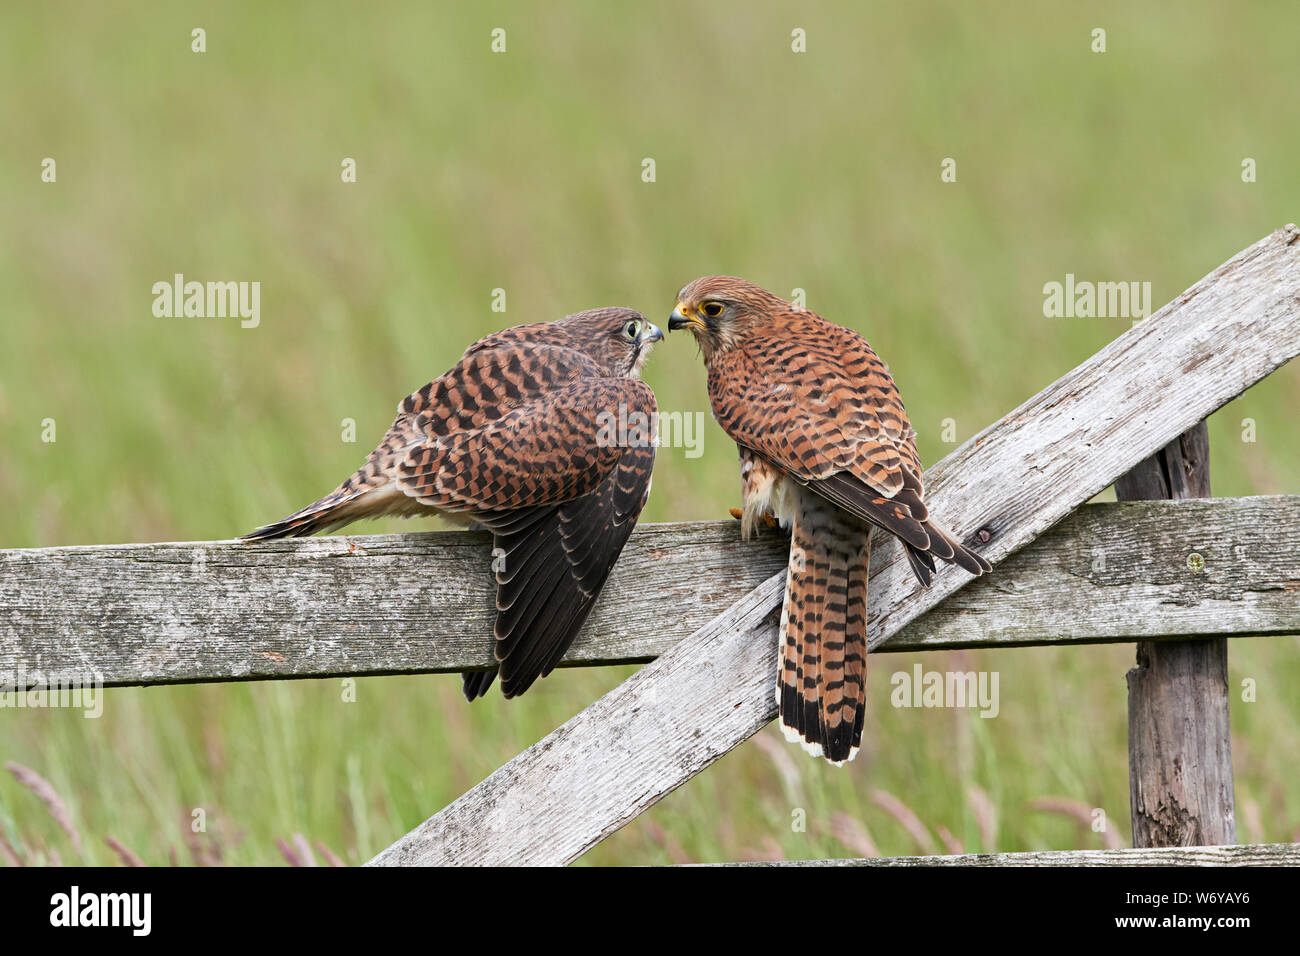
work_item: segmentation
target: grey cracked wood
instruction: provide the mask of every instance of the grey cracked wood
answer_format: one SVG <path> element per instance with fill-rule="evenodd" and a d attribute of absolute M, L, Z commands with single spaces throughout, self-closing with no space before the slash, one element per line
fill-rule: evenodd
<path fill-rule="evenodd" d="M 995 563 L 1030 542 L 1137 464 L 1300 352 L 1300 230 L 1289 224 L 1239 254 L 1026 403 L 960 447 L 926 474 L 930 512 L 955 531 Z M 478 863 L 556 864 L 570 861 L 765 725 L 774 716 L 775 616 L 782 578 L 778 574 L 730 609 L 378 855 L 373 864 Z M 966 574 L 945 565 L 929 589 L 916 588 L 896 543 L 889 539 L 873 552 L 868 629 L 873 648 L 967 583 Z M 525 809 L 529 825 L 518 825 Z"/>
<path fill-rule="evenodd" d="M 720 864 L 724 866 L 950 866 L 1201 866 L 1300 866 L 1300 845 L 1294 844 L 1227 845 L 1070 851 L 1037 851 L 1000 854 L 976 854 L 883 858 L 857 858 Z"/>
<path fill-rule="evenodd" d="M 1137 666 L 1128 672 L 1129 774 L 1133 844 L 1140 847 L 1234 844 L 1237 840 L 1231 751 L 1227 640 L 1223 637 L 1191 641 L 1137 644 Z M 1157 499 L 1207 499 L 1211 497 L 1208 430 L 1204 420 L 1141 463 L 1115 483 L 1117 496 L 1122 501 Z M 1194 574 L 1204 559 L 1197 551 L 1188 557 Z"/>
<path fill-rule="evenodd" d="M 66 674 L 93 668 L 107 685 L 449 671 L 485 666 L 490 659 L 492 591 L 488 535 L 459 532 L 292 540 L 253 545 L 225 542 L 0 550 L 0 679 L 19 670 Z M 973 582 L 895 634 L 878 651 L 1164 639 L 1190 635 L 1300 634 L 1300 495 L 1251 498 L 1086 505 L 1000 565 L 998 574 Z M 787 538 L 772 532 L 744 544 L 734 522 L 642 525 L 636 529 L 587 627 L 565 657 L 569 666 L 649 661 L 669 649 L 786 565 Z M 1203 556 L 1203 571 L 1190 571 L 1186 560 L 1193 551 Z"/>
<path fill-rule="evenodd" d="M 1264 496 L 1251 498 L 1092 504 L 1083 506 L 1040 537 L 1000 563 L 996 574 L 973 581 L 877 647 L 877 652 L 972 647 L 1004 647 L 1054 643 L 1095 643 L 1201 635 L 1247 636 L 1300 634 L 1300 496 Z M 1188 565 L 1191 555 L 1200 555 L 1199 571 Z"/>
<path fill-rule="evenodd" d="M 97 671 L 108 685 L 451 671 L 490 665 L 495 601 L 490 534 L 458 531 L 420 534 L 289 539 L 260 542 L 207 542 L 0 550 L 0 670 Z M 732 523 L 643 525 L 636 529 L 582 634 L 565 658 L 570 664 L 650 660 L 662 650 L 667 637 L 705 624 L 786 562 L 775 536 L 757 548 L 741 549 Z"/>

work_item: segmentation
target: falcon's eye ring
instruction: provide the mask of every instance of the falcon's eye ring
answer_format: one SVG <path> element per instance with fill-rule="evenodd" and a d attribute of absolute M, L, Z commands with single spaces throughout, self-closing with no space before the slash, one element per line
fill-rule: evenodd
<path fill-rule="evenodd" d="M 638 320 L 632 320 L 627 323 L 623 329 L 624 336 L 630 341 L 636 341 L 640 333 L 642 323 Z"/>
<path fill-rule="evenodd" d="M 702 310 L 707 317 L 712 318 L 717 318 L 723 311 L 723 307 L 721 303 L 715 302 L 707 302 L 702 305 Z"/>

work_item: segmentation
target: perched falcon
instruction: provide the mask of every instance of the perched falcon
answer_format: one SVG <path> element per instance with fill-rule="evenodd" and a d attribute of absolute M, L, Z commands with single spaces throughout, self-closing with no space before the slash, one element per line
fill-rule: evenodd
<path fill-rule="evenodd" d="M 497 586 L 495 652 L 504 696 L 516 697 L 556 666 L 591 610 L 648 497 L 654 456 L 655 395 L 638 377 L 649 352 L 664 334 L 637 312 L 617 307 L 577 313 L 557 321 L 512 327 L 475 342 L 452 369 L 403 400 L 391 429 L 359 470 L 328 495 L 284 519 L 245 535 L 246 540 L 308 535 L 358 520 L 386 515 L 439 515 L 459 524 L 483 526 L 493 532 Z M 464 694 L 471 701 L 487 692 L 497 670 L 463 673 Z"/>
<path fill-rule="evenodd" d="M 716 276 L 695 280 L 680 291 L 668 328 L 689 328 L 701 348 L 714 417 L 739 446 L 743 490 L 742 535 L 747 537 L 759 518 L 770 511 L 793 534 L 781 623 L 781 657 L 776 694 L 784 733 L 814 754 L 838 764 L 857 755 L 863 726 L 869 531 L 874 525 L 902 539 L 911 568 L 923 586 L 930 585 L 938 557 L 977 575 L 992 570 L 988 563 L 933 523 L 923 502 L 922 470 L 903 403 L 886 366 L 860 335 L 795 306 L 740 278 Z"/>

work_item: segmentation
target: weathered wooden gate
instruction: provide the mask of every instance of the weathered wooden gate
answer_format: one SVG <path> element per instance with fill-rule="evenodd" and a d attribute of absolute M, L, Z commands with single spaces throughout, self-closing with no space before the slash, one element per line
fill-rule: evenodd
<path fill-rule="evenodd" d="M 1236 842 L 1228 724 L 1227 637 L 1300 634 L 1300 496 L 1210 499 L 1203 419 L 1300 352 L 1300 229 L 1290 224 L 1251 246 L 926 472 L 927 500 L 952 528 L 976 529 L 996 573 L 978 580 L 943 570 L 929 590 L 917 588 L 894 540 L 876 541 L 871 568 L 869 634 L 875 652 L 1139 640 L 1138 665 L 1129 675 L 1133 850 L 927 858 L 926 862 L 1300 862 L 1295 845 L 1182 847 Z M 223 542 L 0 551 L 0 670 L 97 671 L 108 685 L 452 671 L 487 666 L 492 604 L 487 535 L 452 532 L 245 543 Z M 784 579 L 785 543 L 776 534 L 743 546 L 733 525 L 721 523 L 640 526 L 610 579 L 618 608 L 601 604 L 565 659 L 569 665 L 654 661 L 377 856 L 372 864 L 559 864 L 572 860 L 772 721 L 777 619 Z M 1120 503 L 1085 504 L 1113 483 Z M 382 596 L 392 615 L 377 623 L 371 611 Z M 1096 549 L 1108 555 L 1104 573 L 1091 567 Z M 914 863 L 913 859 L 835 862 Z"/>

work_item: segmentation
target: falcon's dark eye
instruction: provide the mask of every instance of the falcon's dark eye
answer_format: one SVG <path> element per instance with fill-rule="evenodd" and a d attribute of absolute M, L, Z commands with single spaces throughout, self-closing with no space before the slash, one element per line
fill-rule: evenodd
<path fill-rule="evenodd" d="M 702 310 L 707 317 L 714 318 L 720 316 L 723 311 L 723 304 L 716 302 L 705 302 L 702 306 Z"/>
<path fill-rule="evenodd" d="M 640 333 L 641 327 L 641 322 L 637 320 L 631 320 L 623 328 L 623 335 L 630 341 L 636 341 Z"/>

